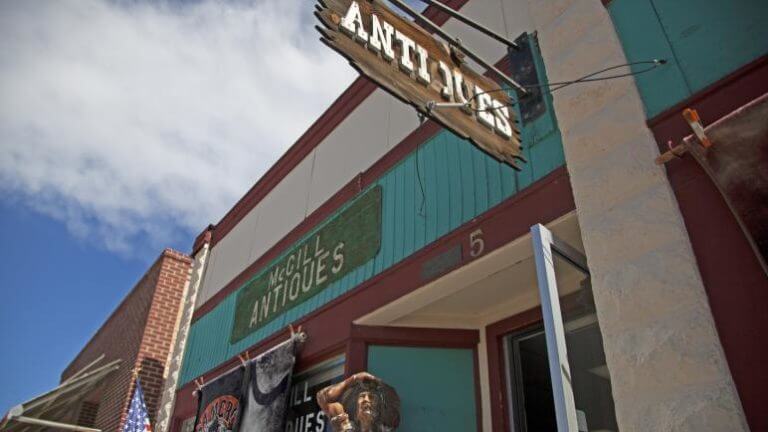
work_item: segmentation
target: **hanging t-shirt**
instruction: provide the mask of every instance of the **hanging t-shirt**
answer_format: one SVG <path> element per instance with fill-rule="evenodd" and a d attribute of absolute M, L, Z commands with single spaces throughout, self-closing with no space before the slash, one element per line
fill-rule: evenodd
<path fill-rule="evenodd" d="M 237 432 L 242 411 L 243 390 L 246 371 L 244 367 L 239 367 L 209 383 L 203 387 L 199 396 L 199 402 L 197 415 L 195 423 L 195 432 Z"/>
<path fill-rule="evenodd" d="M 250 363 L 248 367 L 249 380 L 244 400 L 245 404 L 241 426 L 241 432 L 283 432 L 286 418 L 288 397 L 295 358 L 296 340 L 292 339 L 259 356 Z"/>

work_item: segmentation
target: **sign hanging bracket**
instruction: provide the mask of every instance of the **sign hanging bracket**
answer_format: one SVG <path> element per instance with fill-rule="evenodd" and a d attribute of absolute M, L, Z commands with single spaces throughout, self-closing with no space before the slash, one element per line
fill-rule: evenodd
<path fill-rule="evenodd" d="M 462 45 L 460 40 L 448 33 L 439 26 L 412 8 L 402 0 L 388 0 L 393 4 L 448 42 L 451 47 L 454 47 L 499 78 L 502 82 L 512 88 L 521 96 L 527 94 L 527 90 L 520 84 L 506 75 L 497 68 L 476 54 L 471 50 Z M 472 21 L 467 18 L 462 16 L 464 20 L 457 18 L 463 21 Z M 483 27 L 478 24 L 474 23 L 479 27 Z"/>
<path fill-rule="evenodd" d="M 433 7 L 434 7 L 467 25 L 501 43 L 502 43 L 515 50 L 519 50 L 520 48 L 518 44 L 510 40 L 477 22 L 440 2 L 432 0 L 418 0 Z"/>

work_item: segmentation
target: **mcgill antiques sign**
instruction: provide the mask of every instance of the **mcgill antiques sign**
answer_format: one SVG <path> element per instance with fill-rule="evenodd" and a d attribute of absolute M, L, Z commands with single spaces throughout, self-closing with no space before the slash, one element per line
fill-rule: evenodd
<path fill-rule="evenodd" d="M 313 233 L 289 250 L 240 289 L 236 299 L 235 314 L 230 343 L 235 343 L 267 324 L 282 313 L 312 297 L 359 266 L 365 264 L 379 252 L 381 241 L 381 185 L 370 189 Z"/>
<path fill-rule="evenodd" d="M 493 81 L 470 69 L 459 55 L 420 27 L 397 14 L 378 0 L 318 0 L 315 14 L 323 25 L 316 27 L 322 36 L 320 40 L 346 58 L 355 69 L 401 100 L 412 105 L 461 137 L 469 140 L 494 157 L 516 168 L 516 159 L 524 160 L 521 155 L 519 130 L 516 129 L 511 98 Z M 444 102 L 465 104 L 461 107 L 433 109 L 432 102 Z"/>

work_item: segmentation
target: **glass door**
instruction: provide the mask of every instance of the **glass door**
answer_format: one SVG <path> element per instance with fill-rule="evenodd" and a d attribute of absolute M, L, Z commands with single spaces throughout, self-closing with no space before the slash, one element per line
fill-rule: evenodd
<path fill-rule="evenodd" d="M 505 341 L 509 374 L 509 387 L 513 406 L 510 411 L 516 431 L 550 431 L 567 432 L 596 431 L 605 432 L 618 430 L 600 330 L 597 320 L 586 259 L 581 252 L 558 239 L 543 225 L 535 225 L 531 229 L 539 292 L 541 301 L 542 325 L 508 336 Z"/>

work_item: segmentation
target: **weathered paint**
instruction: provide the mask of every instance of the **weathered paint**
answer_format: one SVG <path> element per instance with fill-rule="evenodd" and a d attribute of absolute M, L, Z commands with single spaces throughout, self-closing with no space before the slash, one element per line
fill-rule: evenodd
<path fill-rule="evenodd" d="M 399 430 L 412 431 L 468 432 L 477 431 L 477 417 L 473 377 L 474 377 L 474 354 L 472 349 L 460 349 L 382 346 L 373 345 L 368 347 L 368 371 L 394 387 L 401 399 L 401 422 Z"/>
<path fill-rule="evenodd" d="M 647 118 L 652 118 L 742 66 L 768 53 L 768 1 L 692 0 L 660 1 L 648 0 L 614 0 L 607 6 L 629 62 L 663 58 L 669 62 L 664 66 L 635 77 L 646 109 Z M 632 69 L 638 72 L 649 65 L 637 65 Z"/>
<path fill-rule="evenodd" d="M 278 316 L 268 324 L 233 344 L 229 344 L 229 336 L 233 325 L 236 291 L 192 325 L 180 381 L 186 383 L 293 322 L 394 265 L 468 221 L 511 197 L 564 164 L 564 156 L 560 134 L 554 114 L 551 96 L 546 95 L 547 112 L 521 129 L 527 161 L 518 172 L 494 159 L 466 141 L 447 131 L 442 131 L 424 143 L 381 177 L 375 184 L 382 187 L 382 199 L 381 248 L 375 258 L 331 284 L 324 290 L 306 301 Z M 547 82 L 543 64 L 537 54 L 537 63 L 540 82 Z M 301 240 L 312 236 L 311 232 Z"/>
<path fill-rule="evenodd" d="M 217 225 L 212 241 L 211 258 L 198 299 L 198 307 L 216 295 L 252 262 L 258 259 L 289 233 L 304 218 L 309 216 L 360 172 L 367 169 L 420 126 L 413 108 L 399 101 L 361 76 L 339 98 L 294 144 L 275 164 L 242 198 Z M 504 47 L 470 28 L 449 18 L 432 7 L 428 7 L 424 14 L 438 24 L 444 24 L 449 31 L 491 61 L 500 59 L 505 53 Z M 504 32 L 506 22 L 502 20 L 502 6 L 498 0 L 448 0 L 446 4 L 484 23 L 496 31 Z M 515 35 L 526 29 L 515 29 Z"/>
<path fill-rule="evenodd" d="M 376 182 L 382 186 L 382 228 L 381 249 L 374 259 L 348 274 L 308 301 L 291 309 L 263 327 L 233 345 L 228 344 L 234 312 L 235 295 L 231 295 L 192 325 L 181 381 L 187 382 L 311 311 L 355 287 L 366 280 L 388 268 L 467 221 L 496 205 L 563 164 L 562 147 L 557 133 L 534 145 L 536 157 L 527 164 L 528 169 L 517 173 L 449 133 L 441 132 L 419 148 Z"/>
<path fill-rule="evenodd" d="M 299 305 L 351 271 L 373 258 L 378 252 L 381 241 L 381 187 L 374 187 L 365 192 L 343 211 L 324 223 L 302 242 L 296 244 L 278 260 L 262 270 L 238 290 L 235 317 L 230 342 L 235 343 L 257 329 L 265 325 L 275 317 L 293 306 Z"/>

